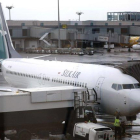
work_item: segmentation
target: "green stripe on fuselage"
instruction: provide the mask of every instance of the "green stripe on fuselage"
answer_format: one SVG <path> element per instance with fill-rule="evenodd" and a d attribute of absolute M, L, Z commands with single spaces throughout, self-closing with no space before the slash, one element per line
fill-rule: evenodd
<path fill-rule="evenodd" d="M 7 57 L 7 55 L 5 47 L 4 38 L 2 34 L 0 32 L 0 59 L 6 59 Z"/>

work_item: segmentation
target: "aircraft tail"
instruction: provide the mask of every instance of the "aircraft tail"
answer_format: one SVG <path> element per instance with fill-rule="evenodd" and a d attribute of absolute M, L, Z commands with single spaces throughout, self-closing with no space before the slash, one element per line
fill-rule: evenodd
<path fill-rule="evenodd" d="M 6 20 L 5 19 L 1 3 L 0 4 L 0 59 L 13 58 L 21 58 L 21 57 L 16 51 L 13 46 L 11 39 L 11 37 L 9 33 L 9 31 Z"/>

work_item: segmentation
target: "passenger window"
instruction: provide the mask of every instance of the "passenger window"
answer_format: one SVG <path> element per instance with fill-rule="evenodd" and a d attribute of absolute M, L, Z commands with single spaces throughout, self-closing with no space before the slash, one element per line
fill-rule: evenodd
<path fill-rule="evenodd" d="M 118 86 L 118 90 L 122 90 L 122 85 L 119 84 Z"/>
<path fill-rule="evenodd" d="M 117 90 L 117 84 L 113 84 L 112 87 L 113 89 Z"/>

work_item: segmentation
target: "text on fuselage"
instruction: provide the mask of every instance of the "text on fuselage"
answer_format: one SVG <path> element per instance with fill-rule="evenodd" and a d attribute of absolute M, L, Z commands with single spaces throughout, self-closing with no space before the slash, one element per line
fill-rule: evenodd
<path fill-rule="evenodd" d="M 73 78 L 78 78 L 81 73 L 82 72 L 74 71 L 65 70 L 61 76 Z"/>

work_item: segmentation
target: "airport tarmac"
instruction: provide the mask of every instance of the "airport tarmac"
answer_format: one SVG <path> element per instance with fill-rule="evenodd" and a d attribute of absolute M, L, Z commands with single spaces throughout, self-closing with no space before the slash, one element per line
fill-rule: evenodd
<path fill-rule="evenodd" d="M 95 51 L 94 55 L 82 55 L 84 56 L 77 55 L 73 55 L 65 54 L 67 55 L 52 54 L 49 56 L 43 57 L 45 58 L 41 58 L 39 59 L 50 60 L 62 61 L 75 62 L 79 62 L 90 63 L 94 63 L 111 62 L 118 62 L 127 61 L 131 60 L 140 59 L 140 50 L 135 51 L 135 50 L 130 51 L 132 52 L 128 52 L 128 48 L 118 48 L 112 49 L 110 53 L 108 53 L 106 49 L 101 49 L 102 48 L 98 49 L 95 49 Z M 27 58 L 27 57 L 30 58 L 37 57 L 43 55 L 49 55 L 47 54 L 32 54 L 24 53 L 20 53 L 22 57 Z"/>
<path fill-rule="evenodd" d="M 65 54 L 67 55 L 52 54 L 49 56 L 45 57 L 45 60 L 65 61 L 72 62 L 76 62 L 93 63 L 120 63 L 125 61 L 125 62 L 129 60 L 140 60 L 140 51 L 134 51 L 130 52 L 126 51 L 128 50 L 127 48 L 121 49 L 123 48 L 118 48 L 114 50 L 112 50 L 109 54 L 106 50 L 100 49 L 96 49 L 95 54 L 93 55 L 86 55 L 82 56 L 76 55 L 71 55 Z M 120 140 L 140 140 L 140 126 L 134 126 L 132 127 L 127 128 L 126 132 L 132 134 L 132 137 L 125 137 Z M 4 79 L 2 75 L 2 73 L 0 73 L 0 87 L 9 88 L 9 86 Z M 31 58 L 43 55 L 46 55 L 44 54 L 32 54 L 20 53 L 22 57 L 27 58 Z M 137 120 L 132 123 L 139 125 L 140 125 L 140 115 L 138 115 L 137 118 Z M 102 119 L 98 119 L 98 121 L 108 121 L 108 119 L 104 118 Z M 34 140 L 39 140 L 37 139 L 31 139 Z"/>

